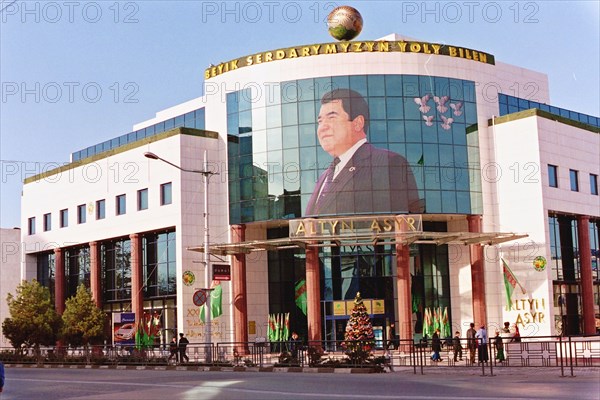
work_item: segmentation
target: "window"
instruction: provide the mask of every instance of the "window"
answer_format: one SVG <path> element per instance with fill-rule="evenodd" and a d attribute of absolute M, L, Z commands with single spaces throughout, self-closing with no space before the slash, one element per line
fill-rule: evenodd
<path fill-rule="evenodd" d="M 111 302 L 131 299 L 131 245 L 130 240 L 125 238 L 103 242 L 100 247 L 100 255 L 102 267 L 103 291 L 103 298 L 105 302 L 107 301 Z"/>
<path fill-rule="evenodd" d="M 31 235 L 35 234 L 35 217 L 30 217 L 28 220 L 28 234 Z"/>
<path fill-rule="evenodd" d="M 90 250 L 89 246 L 83 246 L 79 247 L 66 249 L 64 253 L 65 285 L 65 297 L 68 298 L 75 295 L 80 284 L 84 284 L 86 288 L 90 288 L 90 261 Z"/>
<path fill-rule="evenodd" d="M 176 257 L 176 236 L 175 232 L 171 231 L 170 232 L 154 233 L 147 234 L 142 237 L 142 268 L 144 287 L 144 299 L 165 296 L 174 296 L 177 292 Z"/>
<path fill-rule="evenodd" d="M 160 188 L 161 188 L 161 205 L 167 205 L 172 203 L 172 183 L 168 183 L 162 184 Z"/>
<path fill-rule="evenodd" d="M 571 191 L 579 191 L 578 178 L 578 171 L 574 170 L 569 170 L 570 176 L 570 181 Z"/>
<path fill-rule="evenodd" d="M 590 193 L 593 195 L 598 195 L 598 175 L 592 174 L 590 174 Z"/>
<path fill-rule="evenodd" d="M 137 192 L 138 210 L 146 210 L 148 207 L 148 189 L 142 189 Z"/>
<path fill-rule="evenodd" d="M 126 195 L 124 194 L 122 195 L 116 196 L 116 215 L 122 215 L 126 213 Z"/>
<path fill-rule="evenodd" d="M 68 227 L 68 209 L 64 209 L 60 211 L 60 226 L 61 228 Z"/>
<path fill-rule="evenodd" d="M 101 200 L 96 201 L 96 218 L 97 220 L 104 219 L 105 217 L 105 200 L 103 199 Z"/>
<path fill-rule="evenodd" d="M 46 213 L 48 214 L 44 214 L 43 219 L 43 227 L 44 231 L 50 231 L 51 229 L 51 213 Z"/>
<path fill-rule="evenodd" d="M 558 167 L 554 165 L 549 164 L 548 167 L 549 186 L 552 187 L 557 188 L 558 186 Z"/>
<path fill-rule="evenodd" d="M 83 205 L 79 205 L 77 208 L 77 218 L 78 224 L 82 224 L 86 222 L 86 206 L 84 203 Z"/>

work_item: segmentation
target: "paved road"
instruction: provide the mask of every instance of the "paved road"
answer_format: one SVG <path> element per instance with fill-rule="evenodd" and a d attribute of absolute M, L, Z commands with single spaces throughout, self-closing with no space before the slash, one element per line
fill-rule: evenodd
<path fill-rule="evenodd" d="M 497 376 L 481 376 L 474 370 L 438 369 L 426 371 L 426 375 L 413 375 L 412 369 L 383 374 L 294 373 L 252 372 L 222 372 L 78 369 L 8 368 L 5 392 L 0 396 L 0 400 L 64 400 L 167 400 L 258 399 L 262 400 L 281 399 L 358 399 L 386 400 L 391 399 L 573 399 L 600 399 L 600 369 L 577 370 L 577 376 L 561 378 L 559 370 L 541 372 L 533 368 L 511 369 L 510 373 L 501 371 Z"/>

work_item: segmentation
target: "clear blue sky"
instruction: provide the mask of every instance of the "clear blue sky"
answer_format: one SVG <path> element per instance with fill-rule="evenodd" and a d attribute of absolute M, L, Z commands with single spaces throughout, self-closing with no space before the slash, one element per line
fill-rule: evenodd
<path fill-rule="evenodd" d="M 2 86 L 0 105 L 0 157 L 2 161 L 0 198 L 0 227 L 19 227 L 21 179 L 44 170 L 50 163 L 66 163 L 73 152 L 131 131 L 133 124 L 153 117 L 156 112 L 202 95 L 203 72 L 206 66 L 268 49 L 331 41 L 324 22 L 327 14 L 336 5 L 352 5 L 360 11 L 364 20 L 364 28 L 359 40 L 376 39 L 393 32 L 426 41 L 452 44 L 492 53 L 498 61 L 546 73 L 549 77 L 552 105 L 598 116 L 600 107 L 599 58 L 599 1 L 561 1 L 435 2 L 409 1 L 327 2 L 305 1 L 289 2 L 267 1 L 246 2 L 200 1 L 93 1 L 55 2 L 0 0 L 0 79 Z"/>

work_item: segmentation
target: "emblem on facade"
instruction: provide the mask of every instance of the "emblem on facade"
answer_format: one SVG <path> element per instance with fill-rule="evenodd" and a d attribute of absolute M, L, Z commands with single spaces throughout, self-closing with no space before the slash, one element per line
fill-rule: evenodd
<path fill-rule="evenodd" d="M 547 264 L 547 260 L 542 256 L 537 256 L 533 261 L 533 265 L 535 270 L 537 271 L 541 271 L 545 270 Z"/>
<path fill-rule="evenodd" d="M 192 286 L 195 281 L 195 276 L 193 272 L 189 271 L 185 271 L 183 274 L 183 283 L 187 286 Z"/>

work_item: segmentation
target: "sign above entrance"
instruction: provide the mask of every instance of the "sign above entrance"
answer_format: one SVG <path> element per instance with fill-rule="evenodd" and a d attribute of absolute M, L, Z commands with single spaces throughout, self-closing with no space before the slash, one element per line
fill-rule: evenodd
<path fill-rule="evenodd" d="M 378 234 L 387 233 L 398 233 L 396 234 L 408 233 L 423 232 L 421 215 L 409 214 L 411 215 L 394 215 L 371 217 L 349 217 L 327 218 L 310 218 L 294 220 L 290 220 L 289 227 L 289 238 L 317 237 L 321 238 L 326 237 L 333 239 L 350 238 L 369 234 L 376 238 Z"/>

